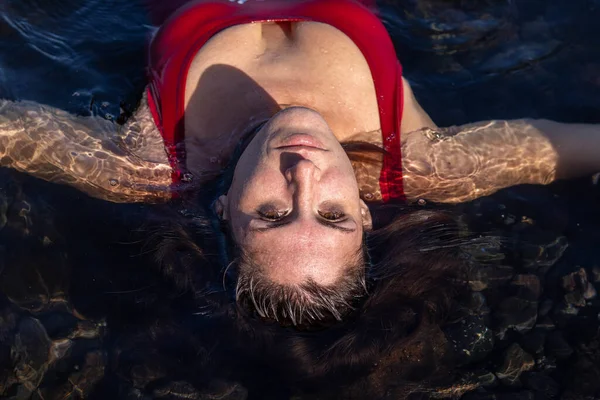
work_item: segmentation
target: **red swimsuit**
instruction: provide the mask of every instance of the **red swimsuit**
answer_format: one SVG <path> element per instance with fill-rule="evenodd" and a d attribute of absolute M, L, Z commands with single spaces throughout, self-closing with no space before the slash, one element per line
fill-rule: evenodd
<path fill-rule="evenodd" d="M 156 124 L 162 133 L 170 160 L 175 172 L 173 178 L 175 182 L 180 181 L 184 164 L 184 152 L 178 150 L 177 144 L 183 142 L 184 135 L 183 128 L 185 84 L 189 67 L 198 50 L 215 34 L 233 25 L 270 21 L 315 21 L 333 26 L 348 36 L 361 51 L 370 68 L 377 96 L 384 148 L 386 152 L 379 181 L 383 201 L 404 200 L 400 146 L 400 125 L 402 118 L 403 99 L 401 75 L 402 70 L 390 38 L 382 24 L 365 6 L 353 0 L 305 0 L 298 2 L 287 0 L 240 0 L 236 2 L 228 0 L 196 0 L 183 6 L 166 20 L 151 42 L 149 56 L 149 79 L 148 100 Z"/>

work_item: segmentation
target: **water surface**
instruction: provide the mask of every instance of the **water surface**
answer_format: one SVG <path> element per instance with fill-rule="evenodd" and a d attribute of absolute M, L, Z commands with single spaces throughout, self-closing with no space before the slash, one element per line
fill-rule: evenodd
<path fill-rule="evenodd" d="M 177 347 L 177 329 L 163 331 L 161 352 L 173 348 L 169 365 L 154 366 L 146 328 L 178 312 L 169 304 L 186 304 L 187 298 L 172 287 L 152 265 L 154 244 L 144 242 L 156 228 L 147 225 L 147 217 L 162 211 L 143 205 L 118 206 L 86 198 L 72 189 L 50 185 L 11 171 L 0 170 L 0 396 L 19 399 L 98 398 L 266 398 L 272 383 L 268 377 L 251 391 L 242 384 L 225 383 L 227 373 L 208 380 L 204 391 L 192 387 L 181 372 L 192 359 L 210 359 L 210 353 L 186 353 Z M 600 289 L 600 188 L 588 178 L 552 186 L 515 188 L 453 209 L 472 232 L 506 238 L 496 249 L 479 248 L 479 256 L 489 262 L 474 285 L 475 297 L 487 300 L 475 320 L 449 326 L 447 334 L 457 340 L 457 351 L 465 354 L 458 372 L 474 377 L 482 388 L 465 399 L 574 398 L 600 396 L 600 339 L 598 335 L 599 300 L 591 291 Z M 483 0 L 479 1 L 381 0 L 379 13 L 394 41 L 405 71 L 422 106 L 441 127 L 482 120 L 529 117 L 571 122 L 600 123 L 600 1 Z M 145 44 L 153 28 L 140 2 L 111 0 L 5 0 L 0 3 L 0 97 L 38 101 L 81 115 L 98 115 L 114 120 L 135 106 L 145 85 L 144 70 Z M 515 360 L 517 380 L 507 379 L 506 360 Z M 148 368 L 126 364 L 142 358 Z M 494 341 L 468 340 L 468 336 L 489 338 L 493 334 Z M 203 309 L 195 309 L 196 321 L 202 321 Z M 260 366 L 249 364 L 248 369 L 260 372 Z M 321 398 L 337 398 L 325 391 Z M 291 397 L 280 392 L 272 398 Z M 190 317 L 182 311 L 180 322 Z"/>

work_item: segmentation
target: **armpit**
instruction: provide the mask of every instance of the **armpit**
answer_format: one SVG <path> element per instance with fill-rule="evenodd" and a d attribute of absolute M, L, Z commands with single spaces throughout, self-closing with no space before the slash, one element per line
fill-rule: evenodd
<path fill-rule="evenodd" d="M 403 107 L 401 128 L 401 132 L 403 135 L 423 128 L 430 128 L 435 129 L 437 126 L 430 117 L 420 105 L 417 100 L 408 81 L 402 76 L 403 103 Z"/>
<path fill-rule="evenodd" d="M 122 142 L 123 146 L 132 154 L 138 158 L 145 161 L 163 164 L 168 164 L 168 159 L 165 150 L 163 138 L 159 130 L 156 126 L 148 104 L 146 91 L 144 91 L 139 107 L 123 126 L 118 129 L 118 137 Z"/>

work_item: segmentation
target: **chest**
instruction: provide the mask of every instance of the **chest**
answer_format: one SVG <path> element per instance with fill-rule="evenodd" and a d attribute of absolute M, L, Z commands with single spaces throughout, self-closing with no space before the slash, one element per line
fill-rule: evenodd
<path fill-rule="evenodd" d="M 294 105 L 309 107 L 321 113 L 340 142 L 363 141 L 382 145 L 378 104 L 372 76 L 367 62 L 358 47 L 344 34 L 332 26 L 314 22 L 287 22 L 283 23 L 255 23 L 230 27 L 210 39 L 196 55 L 188 72 L 185 88 L 185 137 L 188 169 L 196 176 L 210 176 L 227 165 L 231 155 L 248 127 L 257 121 L 267 119 L 282 109 Z M 361 163 L 353 163 L 365 200 L 377 200 L 380 165 L 366 166 Z"/>
<path fill-rule="evenodd" d="M 379 118 L 376 94 L 370 69 L 362 53 L 350 39 L 334 27 L 317 22 L 285 22 L 281 23 L 257 23 L 234 26 L 214 36 L 197 54 L 188 72 L 185 89 L 186 131 L 209 139 L 228 139 L 247 126 L 251 119 L 269 117 L 281 109 L 291 105 L 301 105 L 315 109 L 322 114 L 340 141 L 364 139 L 365 133 L 379 130 Z M 372 135 L 371 141 L 381 141 L 380 135 Z"/>

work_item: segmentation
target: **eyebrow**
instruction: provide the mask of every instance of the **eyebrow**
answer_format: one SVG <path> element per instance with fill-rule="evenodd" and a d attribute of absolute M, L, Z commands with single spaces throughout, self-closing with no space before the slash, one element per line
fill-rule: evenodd
<path fill-rule="evenodd" d="M 319 218 L 317 221 L 320 224 L 326 227 L 340 231 L 344 233 L 348 234 L 356 232 L 357 228 L 349 228 L 341 226 L 337 223 Z M 270 224 L 264 227 L 254 228 L 250 228 L 250 232 L 259 232 L 259 233 L 278 228 L 291 224 L 292 223 L 291 219 L 286 221 L 277 223 Z"/>

